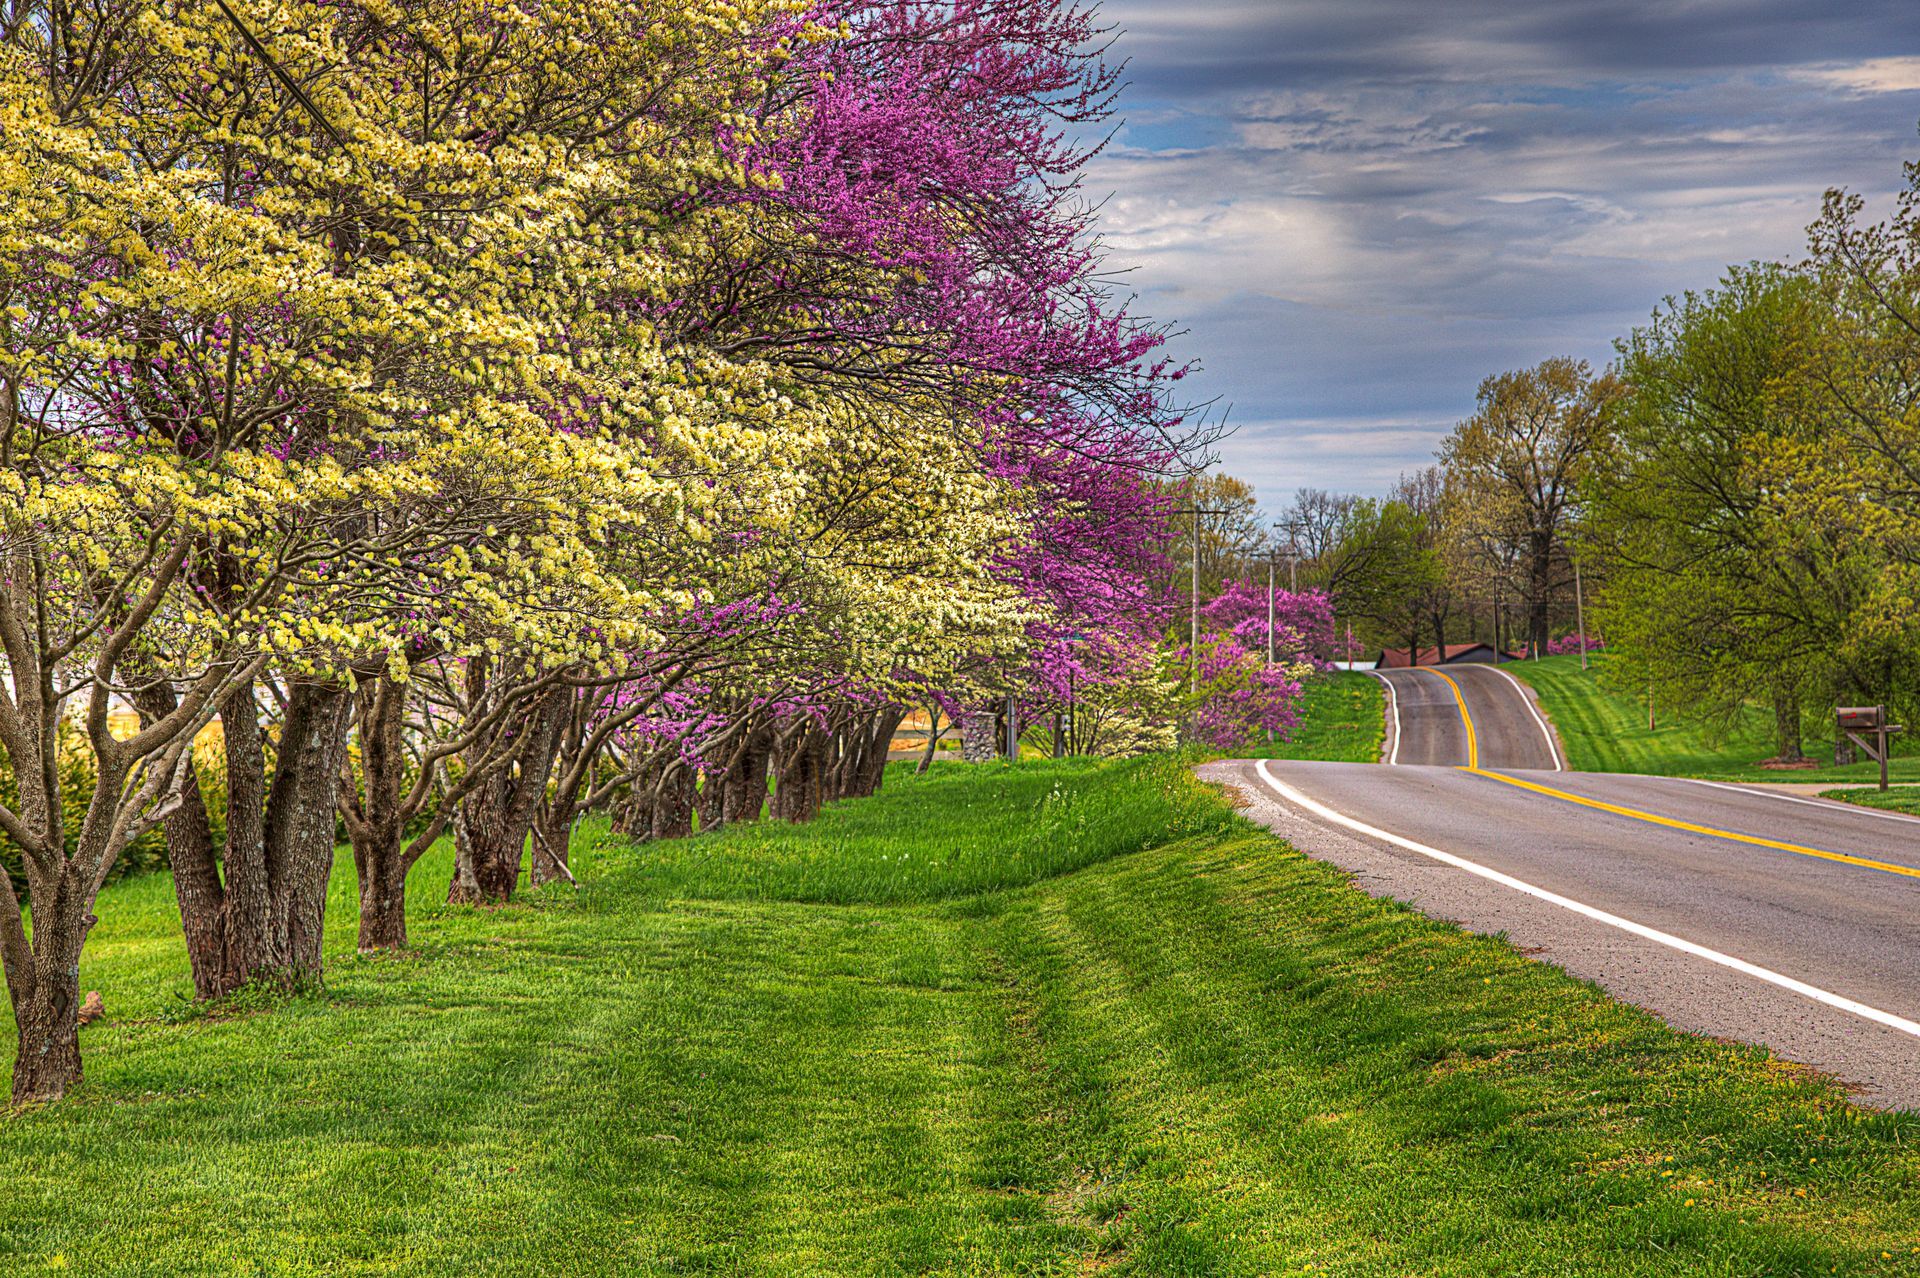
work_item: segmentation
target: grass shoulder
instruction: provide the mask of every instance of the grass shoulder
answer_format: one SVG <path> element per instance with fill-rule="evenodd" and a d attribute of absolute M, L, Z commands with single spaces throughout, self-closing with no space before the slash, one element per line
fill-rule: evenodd
<path fill-rule="evenodd" d="M 762 821 L 687 840 L 631 845 L 618 877 L 620 887 L 672 897 L 878 904 L 940 901 L 1028 884 L 1190 835 L 1217 832 L 1225 819 L 1217 804 L 1194 788 L 1186 759 L 1157 755 L 1127 760 L 1027 760 L 1016 766 L 937 761 L 923 776 L 909 763 L 890 764 L 882 790 L 870 799 L 829 805 L 807 826 Z"/>
<path fill-rule="evenodd" d="M 1821 797 L 1877 809 L 1920 816 L 1920 785 L 1891 786 L 1885 793 L 1874 789 L 1845 788 L 1824 792 Z"/>
<path fill-rule="evenodd" d="M 1723 780 L 1834 783 L 1878 780 L 1878 766 L 1870 763 L 1834 767 L 1831 726 L 1809 720 L 1803 749 L 1821 766 L 1803 770 L 1775 770 L 1757 766 L 1775 753 L 1770 717 L 1755 709 L 1721 732 L 1682 717 L 1675 708 L 1656 705 L 1651 728 L 1646 694 L 1609 687 L 1603 678 L 1604 658 L 1597 658 L 1583 671 L 1576 655 L 1510 663 L 1500 667 L 1533 687 L 1563 744 L 1572 770 L 1686 776 Z M 1920 782 L 1920 745 L 1908 742 L 1893 764 L 1894 778 Z"/>

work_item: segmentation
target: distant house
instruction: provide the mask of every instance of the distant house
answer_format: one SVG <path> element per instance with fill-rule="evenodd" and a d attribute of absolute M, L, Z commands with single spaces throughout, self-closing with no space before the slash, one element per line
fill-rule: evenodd
<path fill-rule="evenodd" d="M 1423 648 L 1419 650 L 1417 661 L 1410 659 L 1408 649 L 1385 649 L 1373 668 L 1378 669 L 1408 668 L 1415 665 L 1426 666 L 1461 664 L 1496 664 L 1494 647 L 1488 643 L 1475 643 L 1446 644 L 1443 648 Z M 1508 652 L 1500 657 L 1500 661 L 1515 661 L 1523 659 L 1523 654 Z"/>

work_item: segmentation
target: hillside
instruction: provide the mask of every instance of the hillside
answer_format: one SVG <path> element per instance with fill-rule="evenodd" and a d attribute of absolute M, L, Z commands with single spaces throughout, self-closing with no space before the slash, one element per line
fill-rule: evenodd
<path fill-rule="evenodd" d="M 1757 764 L 1775 753 L 1769 718 L 1755 709 L 1725 733 L 1717 732 L 1669 708 L 1655 707 L 1656 726 L 1649 730 L 1647 698 L 1608 687 L 1602 678 L 1604 660 L 1598 659 L 1584 672 L 1576 655 L 1513 663 L 1501 667 L 1535 689 L 1564 746 L 1568 766 L 1573 770 L 1688 776 L 1727 780 L 1826 783 L 1878 782 L 1878 765 L 1863 762 L 1845 768 L 1833 767 L 1832 721 L 1807 720 L 1803 749 L 1823 766 L 1808 770 L 1783 771 L 1761 768 Z M 1901 743 L 1893 771 L 1895 779 L 1920 780 L 1920 743 L 1910 738 Z"/>

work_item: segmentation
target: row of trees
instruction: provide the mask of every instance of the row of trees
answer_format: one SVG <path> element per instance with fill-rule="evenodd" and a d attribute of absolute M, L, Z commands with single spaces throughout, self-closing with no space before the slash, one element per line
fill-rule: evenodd
<path fill-rule="evenodd" d="M 668 838 L 762 815 L 804 821 L 828 798 L 872 791 L 905 707 L 931 700 L 966 718 L 1012 694 L 1043 708 L 1088 688 L 1107 698 L 1159 661 L 1170 494 L 1155 478 L 1193 460 L 1205 433 L 1175 406 L 1160 331 L 1118 307 L 1101 286 L 1072 142 L 1109 111 L 1115 83 L 1089 12 L 1060 0 L 555 0 L 532 9 L 484 0 L 19 0 L 0 7 L 0 742 L 8 772 L 0 828 L 13 862 L 0 901 L 0 953 L 18 1030 L 14 1100 L 56 1099 L 80 1077 L 78 970 L 101 887 L 132 842 L 163 836 L 199 996 L 319 978 L 325 886 L 339 833 L 352 845 L 363 950 L 405 945 L 407 871 L 439 837 L 455 839 L 454 901 L 503 901 L 520 878 L 566 879 L 570 827 L 596 807 L 636 837 Z M 1279 725 L 1288 688 L 1229 652 L 1191 654 L 1178 713 L 1193 716 L 1202 671 L 1218 685 L 1216 736 Z"/>
<path fill-rule="evenodd" d="M 1802 262 L 1734 268 L 1716 289 L 1675 299 L 1621 345 L 1621 374 L 1633 390 L 1617 414 L 1609 448 L 1592 469 L 1584 544 L 1608 573 L 1601 615 L 1613 642 L 1662 699 L 1725 721 L 1756 701 L 1772 711 L 1781 760 L 1801 758 L 1803 715 L 1830 714 L 1834 704 L 1888 703 L 1910 714 L 1920 708 L 1920 370 L 1920 189 L 1911 186 L 1890 220 L 1870 223 L 1858 198 L 1830 193 Z"/>

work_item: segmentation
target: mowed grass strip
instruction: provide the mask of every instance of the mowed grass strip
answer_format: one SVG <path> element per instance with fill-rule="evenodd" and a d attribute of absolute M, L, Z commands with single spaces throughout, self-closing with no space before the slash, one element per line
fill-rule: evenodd
<path fill-rule="evenodd" d="M 1258 742 L 1244 751 L 1242 757 L 1368 763 L 1379 762 L 1385 734 L 1385 703 L 1380 681 L 1366 674 L 1335 670 L 1306 680 L 1300 705 L 1300 721 L 1284 741 Z"/>
<path fill-rule="evenodd" d="M 938 762 L 923 776 L 914 776 L 910 764 L 890 764 L 888 784 L 870 800 L 832 805 L 802 831 L 772 821 L 723 832 L 720 838 L 651 843 L 638 851 L 620 876 L 619 888 L 656 894 L 832 903 L 923 903 L 1029 884 L 1195 833 L 1223 829 L 1223 813 L 1213 798 L 1196 788 L 1184 766 L 1165 758 L 1116 765 L 1079 758 L 1023 761 L 1018 767 Z"/>
<path fill-rule="evenodd" d="M 184 985 L 184 964 L 160 917 L 164 879 L 115 887 L 100 912 L 114 947 L 86 971 L 116 1020 L 87 1030 L 88 1081 L 69 1103 L 0 1120 L 0 1272 L 390 1274 L 1868 1274 L 1920 1272 L 1920 1123 L 1855 1110 L 1832 1085 L 1748 1050 L 1682 1036 L 1539 963 L 1354 890 L 1342 876 L 1233 817 L 1173 760 L 893 772 L 880 799 L 839 806 L 814 827 L 741 829 L 658 848 L 583 836 L 587 889 L 492 912 L 440 908 L 445 860 L 417 871 L 413 955 L 378 962 L 339 956 L 325 994 L 210 1018 L 164 1014 Z M 1039 871 L 1006 802 L 1056 832 L 1095 831 L 1090 851 L 1062 852 Z M 741 885 L 763 867 L 809 895 L 783 901 Z M 332 924 L 350 944 L 352 913 L 336 898 Z M 1009 864 L 987 872 L 995 839 Z M 820 900 L 837 872 L 843 900 Z"/>
<path fill-rule="evenodd" d="M 1723 734 L 1684 717 L 1676 707 L 1655 706 L 1656 727 L 1649 730 L 1646 694 L 1609 687 L 1602 678 L 1606 658 L 1596 657 L 1584 672 L 1576 655 L 1515 662 L 1501 667 L 1535 689 L 1563 744 L 1571 770 L 1699 777 L 1711 779 L 1778 782 L 1843 783 L 1878 781 L 1878 764 L 1860 763 L 1846 767 L 1833 767 L 1832 722 L 1809 717 L 1805 723 L 1804 752 L 1824 766 L 1806 770 L 1766 770 L 1756 764 L 1777 754 L 1770 714 L 1754 708 Z M 1896 779 L 1920 781 L 1920 742 L 1900 742 L 1892 771 Z"/>
<path fill-rule="evenodd" d="M 1920 816 L 1920 785 L 1892 786 L 1885 792 L 1874 789 L 1848 788 L 1826 792 L 1821 797 L 1884 810 Z"/>

